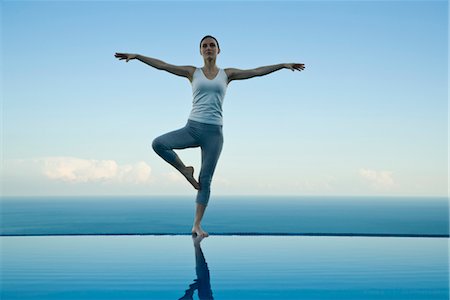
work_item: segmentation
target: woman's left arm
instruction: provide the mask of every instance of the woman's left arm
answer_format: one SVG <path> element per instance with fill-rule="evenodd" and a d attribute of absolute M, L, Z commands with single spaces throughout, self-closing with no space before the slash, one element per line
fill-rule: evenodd
<path fill-rule="evenodd" d="M 224 69 L 228 77 L 228 82 L 235 80 L 240 80 L 247 79 L 259 76 L 263 76 L 279 70 L 285 68 L 289 69 L 293 71 L 296 70 L 301 71 L 305 68 L 304 64 L 294 63 L 284 63 L 286 64 L 281 64 L 265 66 L 253 69 L 244 70 L 232 68 Z"/>

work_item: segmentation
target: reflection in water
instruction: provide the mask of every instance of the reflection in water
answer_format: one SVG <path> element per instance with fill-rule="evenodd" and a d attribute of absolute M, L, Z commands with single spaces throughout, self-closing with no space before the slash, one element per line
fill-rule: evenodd
<path fill-rule="evenodd" d="M 200 236 L 193 236 L 194 247 L 195 249 L 196 269 L 197 279 L 194 279 L 194 283 L 190 284 L 188 290 L 186 290 L 184 296 L 177 300 L 189 299 L 193 299 L 194 290 L 198 289 L 198 296 L 200 300 L 214 299 L 212 293 L 210 282 L 210 276 L 208 267 L 201 248 L 200 243 L 204 237 Z"/>

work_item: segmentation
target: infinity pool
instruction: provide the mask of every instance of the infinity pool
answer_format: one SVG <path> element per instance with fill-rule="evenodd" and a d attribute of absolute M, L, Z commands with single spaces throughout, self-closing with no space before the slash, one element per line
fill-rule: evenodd
<path fill-rule="evenodd" d="M 211 236 L 200 241 L 184 235 L 137 236 L 49 236 L 1 237 L 1 299 L 220 299 L 446 299 L 449 297 L 448 238 L 355 237 L 267 236 Z"/>

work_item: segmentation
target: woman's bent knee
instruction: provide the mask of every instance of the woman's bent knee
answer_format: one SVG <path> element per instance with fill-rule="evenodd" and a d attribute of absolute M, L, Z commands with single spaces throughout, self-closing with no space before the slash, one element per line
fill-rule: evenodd
<path fill-rule="evenodd" d="M 164 146 L 162 142 L 161 142 L 159 138 L 155 138 L 152 143 L 152 147 L 155 152 L 157 153 L 162 152 L 160 151 L 164 149 Z"/>

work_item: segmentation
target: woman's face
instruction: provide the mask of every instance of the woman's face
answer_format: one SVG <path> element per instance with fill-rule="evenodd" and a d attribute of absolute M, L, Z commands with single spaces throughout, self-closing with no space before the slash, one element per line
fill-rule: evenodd
<path fill-rule="evenodd" d="M 215 58 L 220 52 L 220 50 L 217 45 L 216 41 L 212 38 L 207 38 L 202 41 L 200 50 L 201 54 L 204 58 L 205 59 L 211 58 Z"/>

